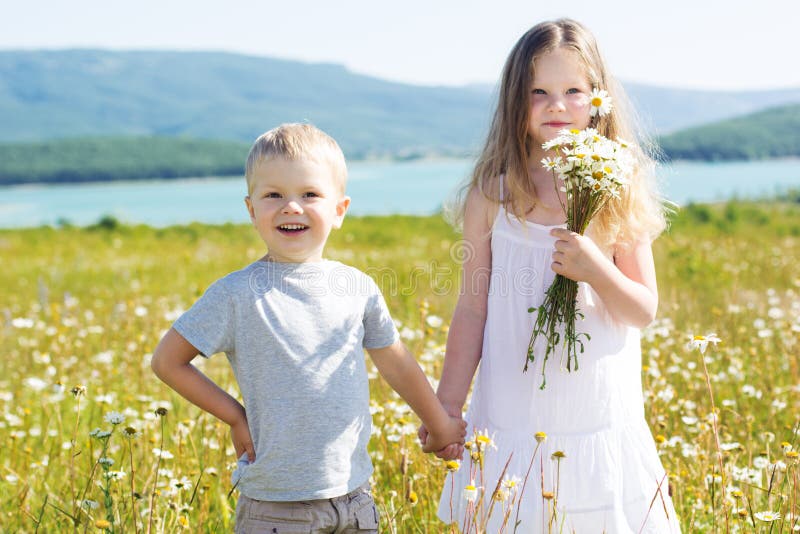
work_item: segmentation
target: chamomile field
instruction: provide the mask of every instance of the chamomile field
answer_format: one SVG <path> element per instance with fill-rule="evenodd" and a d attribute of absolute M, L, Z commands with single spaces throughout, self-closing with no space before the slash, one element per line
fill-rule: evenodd
<path fill-rule="evenodd" d="M 0 530 L 4 532 L 231 532 L 237 494 L 229 479 L 235 460 L 226 426 L 190 405 L 157 380 L 150 370 L 149 358 L 162 333 L 214 280 L 264 255 L 263 245 L 250 226 L 186 226 L 163 228 L 120 225 L 108 218 L 95 226 L 0 231 Z M 800 411 L 800 203 L 735 203 L 684 208 L 673 219 L 671 229 L 655 243 L 661 302 L 657 321 L 643 332 L 643 376 L 647 417 L 668 475 L 674 502 L 684 532 L 790 532 L 800 530 L 800 474 L 798 470 Z M 327 257 L 365 269 L 381 286 L 404 339 L 433 381 L 440 376 L 448 325 L 458 295 L 459 236 L 439 217 L 350 217 L 328 242 Z M 370 447 L 375 469 L 373 486 L 384 533 L 449 533 L 450 529 L 434 516 L 446 469 L 464 469 L 492 451 L 490 435 L 477 438 L 459 467 L 422 453 L 416 441 L 417 419 L 370 367 L 374 429 Z M 510 479 L 504 484 L 491 481 L 475 491 L 494 496 L 493 514 L 509 514 L 508 532 L 513 532 L 513 510 L 524 484 Z M 220 385 L 239 394 L 224 355 L 195 362 Z M 471 521 L 464 530 L 481 532 L 480 521 Z M 561 530 L 557 516 L 550 522 L 553 533 Z M 543 460 L 570 462 L 568 450 L 565 457 Z M 557 509 L 557 495 L 553 495 L 550 509 Z M 698 349 L 711 339 L 703 355 Z"/>

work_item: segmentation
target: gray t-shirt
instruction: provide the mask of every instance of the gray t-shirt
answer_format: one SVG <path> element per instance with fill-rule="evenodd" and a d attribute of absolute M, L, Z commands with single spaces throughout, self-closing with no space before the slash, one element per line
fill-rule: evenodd
<path fill-rule="evenodd" d="M 232 478 L 243 495 L 259 500 L 294 501 L 336 497 L 350 492 L 368 481 L 373 468 L 366 448 L 371 434 L 368 379 L 363 348 L 381 348 L 393 344 L 399 337 L 379 289 L 370 277 L 354 268 L 332 261 L 295 264 L 258 261 L 215 282 L 175 323 L 173 328 L 206 357 L 222 351 L 227 354 L 242 394 L 257 458 L 251 465 L 241 458 Z"/>

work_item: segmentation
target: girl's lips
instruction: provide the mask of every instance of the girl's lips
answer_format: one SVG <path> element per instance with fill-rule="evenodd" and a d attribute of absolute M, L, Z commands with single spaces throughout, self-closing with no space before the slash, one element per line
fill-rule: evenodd
<path fill-rule="evenodd" d="M 566 122 L 547 122 L 543 124 L 546 126 L 555 127 L 564 127 L 570 124 Z"/>

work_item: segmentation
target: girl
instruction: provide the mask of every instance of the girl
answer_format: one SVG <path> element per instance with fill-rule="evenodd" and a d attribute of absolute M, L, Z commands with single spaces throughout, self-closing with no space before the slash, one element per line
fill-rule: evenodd
<path fill-rule="evenodd" d="M 652 162 L 639 147 L 631 147 L 638 164 L 621 198 L 608 203 L 592 222 L 585 237 L 565 230 L 564 193 L 556 190 L 551 172 L 542 167 L 543 143 L 556 137 L 560 130 L 593 127 L 610 139 L 638 137 L 623 108 L 624 93 L 610 76 L 591 33 L 575 21 L 564 19 L 537 25 L 520 38 L 507 59 L 491 129 L 459 209 L 466 249 L 461 292 L 450 329 L 438 396 L 451 415 L 460 415 L 475 371 L 481 363 L 466 419 L 473 431 L 487 431 L 479 440 L 484 448 L 482 470 L 470 469 L 469 457 L 446 479 L 439 510 L 441 520 L 463 526 L 465 517 L 478 511 L 480 525 L 491 507 L 486 532 L 513 531 L 518 520 L 517 532 L 638 533 L 680 532 L 668 491 L 667 480 L 644 416 L 639 329 L 653 321 L 658 299 L 651 242 L 665 227 L 664 208 L 655 191 Z M 585 317 L 577 323 L 577 331 L 591 334 L 577 372 L 560 370 L 557 358 L 546 367 L 546 388 L 540 390 L 544 346 L 537 341 L 535 362 L 525 374 L 522 370 L 535 315 L 526 310 L 540 306 L 556 272 L 579 282 L 578 308 Z M 591 90 L 607 90 L 616 106 L 607 116 L 592 117 Z M 503 492 L 522 501 L 509 515 L 502 512 L 510 501 L 490 503 L 505 467 Z M 464 449 L 453 444 L 437 454 L 445 459 L 460 456 Z M 471 503 L 477 492 L 485 501 Z M 421 427 L 420 438 L 424 443 L 427 431 Z"/>

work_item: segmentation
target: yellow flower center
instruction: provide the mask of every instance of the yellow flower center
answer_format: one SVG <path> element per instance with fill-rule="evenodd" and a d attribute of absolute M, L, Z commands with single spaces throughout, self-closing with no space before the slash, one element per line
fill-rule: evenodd
<path fill-rule="evenodd" d="M 600 161 L 601 159 L 600 155 L 594 154 L 590 157 L 595 161 Z"/>
<path fill-rule="evenodd" d="M 598 97 L 594 97 L 591 101 L 591 105 L 595 107 L 599 107 L 601 106 L 603 102 L 602 98 Z"/>
<path fill-rule="evenodd" d="M 596 179 L 600 180 L 603 176 L 603 172 L 601 171 L 595 171 L 592 176 Z"/>
<path fill-rule="evenodd" d="M 576 129 L 570 129 L 570 133 L 575 134 L 579 134 L 580 132 L 580 130 Z"/>
<path fill-rule="evenodd" d="M 579 159 L 583 159 L 585 156 L 585 154 L 579 153 L 580 154 L 575 154 L 575 157 Z"/>
<path fill-rule="evenodd" d="M 703 341 L 706 339 L 705 336 L 701 335 L 695 335 L 693 339 L 696 341 Z"/>

